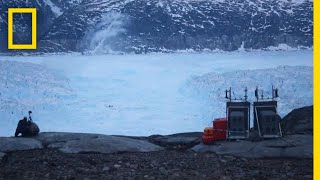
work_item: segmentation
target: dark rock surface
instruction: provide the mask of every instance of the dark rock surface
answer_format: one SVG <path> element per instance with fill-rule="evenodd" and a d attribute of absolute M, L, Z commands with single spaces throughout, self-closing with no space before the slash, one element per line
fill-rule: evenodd
<path fill-rule="evenodd" d="M 117 137 L 113 136 L 108 136 L 100 135 L 94 138 L 83 138 L 79 140 L 75 140 L 67 141 L 67 142 L 63 144 L 59 144 L 58 146 L 62 146 L 58 149 L 63 152 L 70 153 L 105 153 L 128 152 L 146 152 L 157 151 L 162 150 L 162 148 L 156 145 L 150 143 L 146 141 L 132 139 L 130 138 Z"/>
<path fill-rule="evenodd" d="M 282 130 L 284 134 L 313 134 L 313 106 L 307 106 L 309 107 L 305 107 L 297 109 L 296 109 L 291 112 L 282 119 L 281 124 Z"/>
<path fill-rule="evenodd" d="M 190 149 L 196 152 L 210 152 L 223 155 L 229 155 L 241 157 L 262 158 L 270 157 L 275 158 L 312 158 L 313 154 L 313 135 L 289 135 L 279 139 L 273 139 L 255 142 L 249 141 L 219 141 L 212 145 L 205 145 L 201 143 L 200 133 L 188 133 L 163 136 L 155 136 L 135 138 L 113 136 L 94 134 L 72 133 L 41 133 L 36 138 L 0 138 L 0 151 L 5 152 L 46 148 L 51 149 L 57 149 L 66 153 L 109 153 L 132 152 L 148 152 L 166 150 L 188 150 Z"/>
<path fill-rule="evenodd" d="M 5 152 L 15 151 L 28 150 L 35 149 L 39 149 L 43 148 L 42 143 L 39 141 L 35 139 L 29 138 L 24 138 L 4 137 L 0 137 L 0 151 Z"/>
<path fill-rule="evenodd" d="M 48 148 L 57 148 L 63 152 L 70 153 L 104 153 L 127 152 L 146 152 L 162 150 L 162 148 L 156 145 L 150 143 L 146 141 L 123 137 L 110 136 L 106 135 L 93 134 L 73 133 L 42 133 L 36 138 L 43 142 Z"/>
<path fill-rule="evenodd" d="M 252 128 L 251 130 L 250 128 L 249 139 L 250 141 L 255 142 L 263 140 L 262 136 L 261 138 L 257 130 L 255 130 Z"/>
<path fill-rule="evenodd" d="M 261 141 L 257 142 L 245 141 L 226 141 L 216 142 L 215 145 L 208 145 L 200 144 L 193 147 L 192 150 L 196 152 L 210 152 L 223 155 L 229 155 L 241 157 L 252 158 L 313 158 L 313 135 L 291 135 L 278 139 L 274 139 Z"/>
<path fill-rule="evenodd" d="M 168 135 L 164 136 L 160 135 L 156 135 L 150 136 L 147 138 L 149 142 L 156 144 L 170 150 L 174 149 L 179 150 L 183 150 L 191 148 L 196 145 L 200 143 L 201 143 L 201 137 L 203 133 L 201 132 L 192 132 L 190 133 L 183 133 Z"/>
<path fill-rule="evenodd" d="M 12 137 L 4 138 L 0 138 L 0 151 L 7 152 L 25 150 L 36 149 L 40 149 L 44 147 L 58 149 L 63 152 L 68 153 L 108 153 L 131 152 L 143 152 L 158 151 L 163 149 L 159 146 L 155 145 L 146 141 L 129 138 L 112 136 L 95 134 L 71 133 L 40 133 L 39 135 L 33 138 L 16 138 Z"/>
<path fill-rule="evenodd" d="M 2 159 L 7 155 L 5 153 L 1 152 L 0 153 L 0 161 L 2 161 Z"/>

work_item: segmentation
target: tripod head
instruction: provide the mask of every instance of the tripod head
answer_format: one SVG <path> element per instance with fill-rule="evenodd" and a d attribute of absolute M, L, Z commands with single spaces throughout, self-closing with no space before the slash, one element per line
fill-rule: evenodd
<path fill-rule="evenodd" d="M 29 116 L 29 120 L 32 121 L 32 116 L 31 118 L 32 111 L 28 111 Z"/>

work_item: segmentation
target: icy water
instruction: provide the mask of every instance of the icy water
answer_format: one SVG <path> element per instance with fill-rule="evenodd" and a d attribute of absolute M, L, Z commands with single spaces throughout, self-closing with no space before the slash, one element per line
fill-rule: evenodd
<path fill-rule="evenodd" d="M 279 110 L 282 116 L 293 108 L 312 104 L 312 82 L 313 52 L 309 50 L 298 50 L 300 51 L 238 52 L 227 53 L 175 54 L 122 55 L 79 55 L 75 54 L 17 57 L 0 57 L 0 93 L 0 136 L 9 136 L 13 134 L 18 120 L 30 110 L 34 112 L 33 118 L 39 125 L 42 131 L 54 131 L 83 132 L 109 134 L 134 135 L 166 134 L 190 131 L 202 131 L 205 126 L 209 125 L 212 118 L 224 116 L 225 109 L 224 90 L 231 86 L 241 94 L 244 87 L 249 86 L 251 92 L 256 85 L 268 88 L 273 84 L 278 85 L 282 94 Z M 241 75 L 241 80 L 236 78 Z M 285 65 L 293 67 L 281 67 Z M 266 70 L 256 70 L 270 68 Z"/>

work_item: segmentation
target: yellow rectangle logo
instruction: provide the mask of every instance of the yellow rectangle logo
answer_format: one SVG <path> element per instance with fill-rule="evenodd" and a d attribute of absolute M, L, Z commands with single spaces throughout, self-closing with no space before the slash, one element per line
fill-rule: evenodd
<path fill-rule="evenodd" d="M 8 8 L 8 49 L 31 49 L 36 49 L 37 47 L 37 9 L 35 8 Z M 30 44 L 13 44 L 13 14 L 16 13 L 31 13 L 32 17 L 32 43 Z"/>

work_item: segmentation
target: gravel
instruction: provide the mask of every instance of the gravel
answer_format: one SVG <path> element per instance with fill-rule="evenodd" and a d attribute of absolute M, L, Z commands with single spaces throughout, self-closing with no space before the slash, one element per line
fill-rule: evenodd
<path fill-rule="evenodd" d="M 17 151 L 8 153 L 6 159 L 1 161 L 0 168 L 0 180 L 15 179 L 118 179 L 191 179 L 286 179 L 312 179 L 313 169 L 313 159 L 284 159 L 280 158 L 274 159 L 250 159 L 219 155 L 212 153 L 195 153 L 189 150 L 182 151 L 170 150 L 166 150 L 154 152 L 146 152 L 103 154 L 95 154 L 91 153 L 81 154 L 68 154 L 52 149 L 42 149 L 38 150 Z"/>

